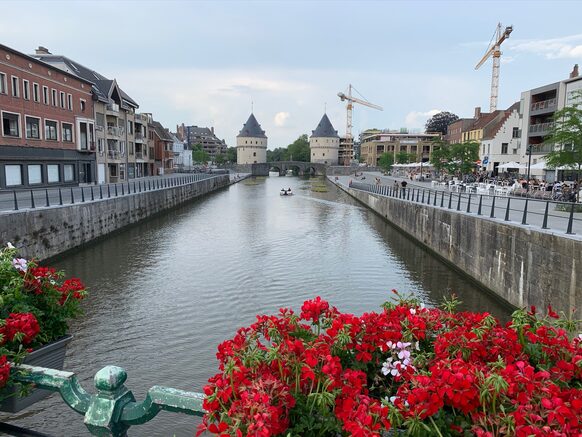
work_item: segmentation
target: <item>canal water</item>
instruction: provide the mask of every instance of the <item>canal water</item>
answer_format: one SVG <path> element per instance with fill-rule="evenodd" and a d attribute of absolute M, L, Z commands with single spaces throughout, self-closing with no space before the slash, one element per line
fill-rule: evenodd
<path fill-rule="evenodd" d="M 298 311 L 303 301 L 320 295 L 341 310 L 359 314 L 365 311 L 379 310 L 382 303 L 391 297 L 391 289 L 416 295 L 428 305 L 435 305 L 444 297 L 456 292 L 466 309 L 489 312 L 506 319 L 510 309 L 489 295 L 327 181 L 275 176 L 246 180 L 111 236 L 52 263 L 67 273 L 82 278 L 91 292 L 84 304 L 84 316 L 74 323 L 72 331 L 75 337 L 67 353 L 66 369 L 77 373 L 84 387 L 92 390 L 92 376 L 105 365 L 112 364 L 125 368 L 128 373 L 127 385 L 140 401 L 150 386 L 161 385 L 200 392 L 207 379 L 217 371 L 216 348 L 221 341 L 232 336 L 238 327 L 251 324 L 258 313 L 274 313 L 284 305 Z M 1 420 L 56 436 L 88 436 L 81 416 L 69 409 L 58 396 L 54 395 L 13 417 L 0 416 Z M 162 412 L 148 424 L 130 428 L 129 436 L 192 436 L 199 419 L 184 415 Z M 280 188 L 292 188 L 293 196 L 280 196 Z"/>

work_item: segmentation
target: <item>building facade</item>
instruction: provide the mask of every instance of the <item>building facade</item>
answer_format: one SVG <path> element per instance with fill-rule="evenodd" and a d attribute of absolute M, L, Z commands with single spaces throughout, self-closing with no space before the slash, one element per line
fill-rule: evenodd
<path fill-rule="evenodd" d="M 310 150 L 310 162 L 331 165 L 338 165 L 339 161 L 339 157 L 340 139 L 337 133 L 326 114 L 324 114 L 316 128 L 312 133 L 309 140 Z M 349 158 L 349 162 L 351 162 L 351 155 Z"/>
<path fill-rule="evenodd" d="M 363 135 L 361 142 L 361 157 L 360 161 L 370 166 L 378 166 L 380 157 L 384 153 L 390 153 L 394 155 L 395 160 L 398 153 L 404 152 L 416 156 L 416 162 L 425 162 L 429 161 L 433 151 L 435 141 L 440 140 L 441 136 L 439 133 L 409 133 L 405 132 L 384 130 L 379 133 L 373 133 L 369 135 Z"/>
<path fill-rule="evenodd" d="M 174 170 L 174 157 L 173 146 L 174 142 L 173 137 L 166 128 L 165 129 L 159 121 L 152 121 L 154 146 L 155 162 L 155 174 L 160 175 L 172 173 Z"/>
<path fill-rule="evenodd" d="M 505 111 L 495 111 L 503 113 L 499 116 L 496 116 L 493 120 L 482 128 L 482 137 L 480 141 L 480 152 L 481 168 L 494 175 L 499 174 L 498 167 L 501 164 L 520 160 L 521 148 L 521 136 L 519 109 L 519 102 L 509 108 Z"/>
<path fill-rule="evenodd" d="M 0 116 L 2 120 L 0 140 L 0 188 L 7 189 L 42 187 L 67 184 L 94 183 L 96 176 L 95 153 L 95 128 L 92 83 L 0 44 Z"/>
<path fill-rule="evenodd" d="M 97 183 L 109 183 L 125 181 L 135 177 L 139 174 L 143 175 L 145 161 L 136 159 L 135 120 L 135 111 L 138 107 L 137 103 L 121 89 L 115 80 L 111 80 L 91 69 L 64 56 L 51 54 L 45 47 L 39 47 L 33 57 L 52 66 L 91 83 L 94 100 L 95 137 L 96 145 Z M 141 169 L 137 170 L 138 164 Z"/>
<path fill-rule="evenodd" d="M 214 127 L 206 128 L 207 127 L 189 126 L 185 126 L 182 122 L 182 125 L 177 126 L 177 131 L 176 136 L 181 140 L 185 142 L 190 149 L 197 145 L 201 146 L 203 151 L 208 153 L 212 161 L 215 161 L 216 155 L 225 155 L 227 150 L 227 145 L 224 140 L 220 140 L 215 134 Z"/>
<path fill-rule="evenodd" d="M 267 163 L 266 154 L 268 139 L 252 112 L 251 114 L 236 138 L 237 148 L 237 164 Z"/>

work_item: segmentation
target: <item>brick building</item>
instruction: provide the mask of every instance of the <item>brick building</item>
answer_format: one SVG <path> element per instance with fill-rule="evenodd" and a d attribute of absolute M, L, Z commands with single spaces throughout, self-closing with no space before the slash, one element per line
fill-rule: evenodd
<path fill-rule="evenodd" d="M 61 70 L 6 46 L 0 44 L 0 116 L 2 120 L 0 140 L 0 189 L 11 189 L 92 183 L 96 181 L 94 111 L 91 82 Z"/>

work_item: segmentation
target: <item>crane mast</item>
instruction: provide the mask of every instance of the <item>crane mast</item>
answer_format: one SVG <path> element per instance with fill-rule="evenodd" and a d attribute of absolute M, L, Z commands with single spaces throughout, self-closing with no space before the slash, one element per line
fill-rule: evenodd
<path fill-rule="evenodd" d="M 349 83 L 347 95 L 341 92 L 337 94 L 339 98 L 340 96 L 341 101 L 347 101 L 346 110 L 346 142 L 345 146 L 353 152 L 352 118 L 353 104 L 356 103 L 382 111 L 383 109 L 381 106 L 373 104 L 365 100 L 360 99 L 352 96 L 352 90 L 353 86 Z"/>
<path fill-rule="evenodd" d="M 500 67 L 500 62 L 501 52 L 500 47 L 502 42 L 509 37 L 513 29 L 513 26 L 507 26 L 503 32 L 501 23 L 498 23 L 493 39 L 494 41 L 478 64 L 476 65 L 475 70 L 479 69 L 488 58 L 492 56 L 492 75 L 490 101 L 490 112 L 494 112 L 497 108 L 499 83 Z"/>

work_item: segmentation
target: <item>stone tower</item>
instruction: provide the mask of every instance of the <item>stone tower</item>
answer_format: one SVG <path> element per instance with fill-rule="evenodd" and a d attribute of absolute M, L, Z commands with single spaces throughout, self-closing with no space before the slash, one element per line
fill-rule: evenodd
<path fill-rule="evenodd" d="M 338 165 L 339 145 L 340 139 L 337 133 L 326 114 L 324 114 L 316 129 L 313 131 L 309 140 L 310 148 L 310 161 L 314 163 L 318 163 L 330 165 Z"/>
<path fill-rule="evenodd" d="M 252 112 L 247 121 L 238 135 L 236 139 L 237 147 L 237 164 L 266 163 L 266 157 L 267 143 L 268 139 Z"/>

